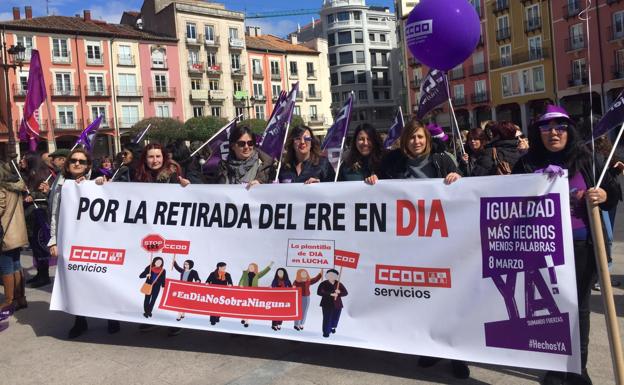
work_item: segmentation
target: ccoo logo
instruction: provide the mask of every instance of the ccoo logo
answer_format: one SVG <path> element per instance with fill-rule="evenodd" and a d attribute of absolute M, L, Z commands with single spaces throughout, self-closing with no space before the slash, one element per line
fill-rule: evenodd
<path fill-rule="evenodd" d="M 405 31 L 406 40 L 410 41 L 411 40 L 420 40 L 424 39 L 428 35 L 433 33 L 433 19 L 429 19 L 425 20 L 418 21 L 411 23 L 406 26 Z"/>

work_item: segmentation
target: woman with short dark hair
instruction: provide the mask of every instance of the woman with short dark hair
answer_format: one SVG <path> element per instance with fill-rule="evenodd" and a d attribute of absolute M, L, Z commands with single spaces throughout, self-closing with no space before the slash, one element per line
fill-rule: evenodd
<path fill-rule="evenodd" d="M 466 139 L 465 152 L 459 165 L 460 169 L 465 176 L 473 176 L 473 170 L 478 159 L 482 156 L 485 151 L 485 147 L 488 142 L 487 136 L 482 128 L 473 128 L 468 133 Z"/>
<path fill-rule="evenodd" d="M 287 138 L 285 145 L 285 151 L 279 176 L 280 183 L 303 183 L 308 184 L 322 182 L 333 182 L 335 178 L 335 172 L 332 166 L 326 157 L 321 154 L 321 148 L 320 143 L 309 127 L 305 126 L 298 126 L 291 130 Z"/>

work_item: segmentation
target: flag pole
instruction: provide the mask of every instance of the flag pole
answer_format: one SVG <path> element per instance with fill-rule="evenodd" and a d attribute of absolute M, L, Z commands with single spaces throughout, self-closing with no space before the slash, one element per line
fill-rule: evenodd
<path fill-rule="evenodd" d="M 135 143 L 139 143 L 145 136 L 151 127 L 151 125 L 153 124 L 149 123 L 145 130 L 141 133 L 140 133 L 139 137 L 136 141 Z"/>
<path fill-rule="evenodd" d="M 206 141 L 197 149 L 189 156 L 189 159 L 193 157 L 195 155 L 203 148 L 208 144 L 224 130 L 228 128 L 233 122 L 239 119 L 242 115 L 242 113 L 222 127 L 221 129 Z"/>
<path fill-rule="evenodd" d="M 402 108 L 399 104 L 399 111 L 401 119 L 401 120 L 403 127 L 405 127 L 405 123 L 402 110 Z"/>
<path fill-rule="evenodd" d="M 612 146 L 611 152 L 610 153 L 606 161 L 603 169 L 596 185 L 596 188 L 599 188 L 601 185 L 604 177 L 607 171 L 610 167 L 610 163 L 619 143 L 623 133 L 624 133 L 624 122 L 621 126 L 620 130 L 616 139 Z"/>
<path fill-rule="evenodd" d="M 455 155 L 457 158 L 457 153 L 455 137 L 456 132 L 455 131 L 455 127 L 460 138 L 461 134 L 459 131 L 459 127 L 458 123 L 454 109 L 450 92 L 450 88 L 448 76 L 448 70 L 444 74 L 446 85 L 450 114 L 452 118 L 451 124 L 452 130 L 453 147 Z M 464 153 L 463 144 L 460 148 L 460 152 L 463 158 Z"/>
<path fill-rule="evenodd" d="M 31 195 L 31 192 L 28 187 L 19 170 L 16 164 L 14 159 L 11 159 L 10 162 L 17 174 L 19 179 L 24 183 L 25 188 L 28 195 Z M 39 208 L 35 201 L 34 202 L 34 198 L 32 204 L 33 202 L 34 207 L 38 209 Z"/>

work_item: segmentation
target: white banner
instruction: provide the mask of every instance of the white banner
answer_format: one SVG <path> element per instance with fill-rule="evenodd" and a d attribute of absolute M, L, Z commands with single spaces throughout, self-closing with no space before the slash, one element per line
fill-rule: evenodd
<path fill-rule="evenodd" d="M 577 303 L 567 178 L 551 182 L 541 175 L 463 178 L 449 187 L 440 180 L 382 181 L 372 187 L 360 182 L 262 185 L 247 190 L 241 185 L 230 186 L 116 183 L 98 186 L 91 182 L 64 184 L 59 233 L 59 264 L 50 309 L 86 316 L 331 344 L 540 369 L 578 372 L 580 368 Z"/>

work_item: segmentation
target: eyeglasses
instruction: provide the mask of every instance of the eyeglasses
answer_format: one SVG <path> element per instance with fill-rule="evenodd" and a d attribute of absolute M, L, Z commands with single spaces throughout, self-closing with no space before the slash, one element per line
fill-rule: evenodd
<path fill-rule="evenodd" d="M 249 147 L 254 147 L 255 143 L 253 140 L 246 141 L 240 140 L 236 142 L 236 145 L 241 148 L 245 147 L 246 144 Z"/>
<path fill-rule="evenodd" d="M 87 165 L 88 163 L 89 162 L 85 159 L 79 159 L 73 158 L 69 159 L 69 161 L 70 164 L 75 164 L 77 163 L 81 165 Z"/>
<path fill-rule="evenodd" d="M 304 137 L 295 138 L 294 141 L 297 142 L 305 141 L 306 142 L 310 142 L 312 141 L 312 137 L 308 136 L 304 136 Z"/>
<path fill-rule="evenodd" d="M 541 125 L 539 126 L 540 132 L 545 133 L 549 133 L 553 129 L 557 131 L 557 133 L 561 133 L 567 131 L 569 127 L 569 125 L 564 123 L 563 124 L 553 125 L 547 124 Z"/>

